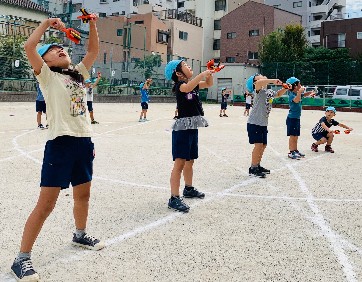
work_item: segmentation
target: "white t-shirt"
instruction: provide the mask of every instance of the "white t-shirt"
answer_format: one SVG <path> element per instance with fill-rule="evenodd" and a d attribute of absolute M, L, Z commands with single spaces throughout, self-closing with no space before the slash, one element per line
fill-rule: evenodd
<path fill-rule="evenodd" d="M 88 101 L 92 102 L 93 100 L 93 87 L 91 86 L 88 88 L 86 88 L 87 96 L 87 101 Z"/>
<path fill-rule="evenodd" d="M 89 115 L 87 111 L 86 98 L 86 90 L 84 84 L 74 81 L 70 76 L 51 71 L 45 62 L 41 69 L 41 73 L 36 77 L 39 82 L 40 87 L 47 105 L 47 119 L 49 127 L 48 132 L 48 140 L 52 140 L 59 136 L 68 135 L 78 137 L 92 137 L 92 130 Z M 89 78 L 89 74 L 82 62 L 75 67 L 82 74 L 85 80 Z"/>
<path fill-rule="evenodd" d="M 251 104 L 252 97 L 249 95 L 247 95 L 246 98 L 246 102 L 247 104 Z"/>

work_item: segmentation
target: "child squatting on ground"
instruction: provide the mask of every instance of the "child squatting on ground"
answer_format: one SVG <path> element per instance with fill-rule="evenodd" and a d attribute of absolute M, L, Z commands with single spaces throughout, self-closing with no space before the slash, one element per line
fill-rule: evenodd
<path fill-rule="evenodd" d="M 48 140 L 45 145 L 44 156 L 41 173 L 40 193 L 37 204 L 28 218 L 24 228 L 20 250 L 11 267 L 13 273 L 18 281 L 39 281 L 39 276 L 33 267 L 31 259 L 31 252 L 35 241 L 45 221 L 54 208 L 61 189 L 68 188 L 71 182 L 73 189 L 75 230 L 71 244 L 93 250 L 98 250 L 104 247 L 104 243 L 86 233 L 86 228 L 88 213 L 91 183 L 93 171 L 94 145 L 91 140 L 92 130 L 89 116 L 86 110 L 86 92 L 83 80 L 89 78 L 88 71 L 96 59 L 99 51 L 99 43 L 96 25 L 96 19 L 89 21 L 90 29 L 88 49 L 83 61 L 70 70 L 71 62 L 68 53 L 59 44 L 49 44 L 42 46 L 37 52 L 36 47 L 43 35 L 50 26 L 61 31 L 65 26 L 59 18 L 51 18 L 43 21 L 34 31 L 24 45 L 27 56 L 42 90 L 47 105 L 48 125 Z"/>
<path fill-rule="evenodd" d="M 278 79 L 269 79 L 265 76 L 258 74 L 256 74 L 249 77 L 246 83 L 246 87 L 249 93 L 254 93 L 254 99 L 253 108 L 248 119 L 247 126 L 248 135 L 250 144 L 254 144 L 254 148 L 252 152 L 252 157 L 251 166 L 249 169 L 249 175 L 258 177 L 265 178 L 266 174 L 270 174 L 270 170 L 265 168 L 260 165 L 264 151 L 267 145 L 267 136 L 268 132 L 267 128 L 269 115 L 272 107 L 273 98 L 281 96 L 288 90 L 283 88 L 276 92 L 270 89 L 266 89 L 268 84 L 282 85 L 282 82 Z"/>
<path fill-rule="evenodd" d="M 317 124 L 316 124 L 312 130 L 312 136 L 317 142 L 313 143 L 311 147 L 312 151 L 318 152 L 318 145 L 326 143 L 325 150 L 326 152 L 335 153 L 331 146 L 334 136 L 334 131 L 330 129 L 333 126 L 339 126 L 343 128 L 347 129 L 347 134 L 354 129 L 346 125 L 341 123 L 340 123 L 333 119 L 336 114 L 336 109 L 333 107 L 327 107 L 325 112 L 325 116 L 321 118 Z"/>
<path fill-rule="evenodd" d="M 304 93 L 305 89 L 301 84 L 299 79 L 295 77 L 290 77 L 286 82 L 289 88 L 288 93 L 287 91 L 289 103 L 289 110 L 288 115 L 286 120 L 287 130 L 287 136 L 289 136 L 289 151 L 288 156 L 289 158 L 299 160 L 301 157 L 305 157 L 305 154 L 301 153 L 298 149 L 298 138 L 300 135 L 300 130 L 301 126 L 300 121 L 302 109 L 302 97 L 313 96 L 315 95 L 314 91 L 310 91 Z"/>
<path fill-rule="evenodd" d="M 172 127 L 172 152 L 174 163 L 170 178 L 171 196 L 168 203 L 168 207 L 182 212 L 189 212 L 189 207 L 182 199 L 179 192 L 181 173 L 183 173 L 185 183 L 185 187 L 183 191 L 184 198 L 204 198 L 205 194 L 200 192 L 193 187 L 193 166 L 194 160 L 198 158 L 198 127 L 208 127 L 208 122 L 203 118 L 204 113 L 198 92 L 201 89 L 209 87 L 213 85 L 212 71 L 208 70 L 201 73 L 191 80 L 193 73 L 192 69 L 182 60 L 172 60 L 166 65 L 165 72 L 166 79 L 174 81 L 173 91 L 176 95 L 178 114 L 177 118 Z"/>

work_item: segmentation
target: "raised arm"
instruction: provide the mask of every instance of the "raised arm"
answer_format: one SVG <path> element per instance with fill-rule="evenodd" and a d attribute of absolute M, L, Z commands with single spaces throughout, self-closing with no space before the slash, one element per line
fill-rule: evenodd
<path fill-rule="evenodd" d="M 265 87 L 269 84 L 282 85 L 282 82 L 278 79 L 260 79 L 255 82 L 255 90 L 257 91 Z"/>
<path fill-rule="evenodd" d="M 93 85 L 93 88 L 97 86 L 101 78 L 101 74 L 99 73 L 96 80 Z"/>
<path fill-rule="evenodd" d="M 211 87 L 213 84 L 213 80 L 212 73 L 208 73 L 206 76 L 206 77 L 205 81 L 203 81 L 199 82 L 199 89 L 202 89 Z"/>
<path fill-rule="evenodd" d="M 64 28 L 65 27 L 63 22 L 58 18 L 51 18 L 43 21 L 34 31 L 30 36 L 26 42 L 24 46 L 25 51 L 29 61 L 36 75 L 40 74 L 41 69 L 44 62 L 42 58 L 38 53 L 36 49 L 37 45 L 41 39 L 41 38 L 46 31 L 50 26 L 56 29 L 60 30 Z"/>
<path fill-rule="evenodd" d="M 97 16 L 95 19 L 91 19 L 89 22 L 90 28 L 89 39 L 87 52 L 82 62 L 88 71 L 90 69 L 97 58 L 99 51 L 99 41 L 97 29 L 96 24 Z"/>
<path fill-rule="evenodd" d="M 205 71 L 199 74 L 194 78 L 186 83 L 182 84 L 180 87 L 180 91 L 186 93 L 187 93 L 193 90 L 195 87 L 199 85 L 200 88 L 200 82 L 204 79 L 206 78 L 207 80 L 207 77 L 212 75 L 212 71 L 208 70 Z M 211 78 L 212 80 L 212 77 Z"/>

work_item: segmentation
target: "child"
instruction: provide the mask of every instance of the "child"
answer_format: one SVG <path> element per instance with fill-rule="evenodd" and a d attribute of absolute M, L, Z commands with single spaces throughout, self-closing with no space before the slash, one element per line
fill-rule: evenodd
<path fill-rule="evenodd" d="M 229 95 L 226 90 L 226 88 L 221 88 L 221 99 L 222 99 L 221 103 L 221 107 L 219 116 L 222 117 L 222 116 L 227 117 L 228 117 L 225 112 L 227 108 L 227 100 L 229 96 Z M 222 114 L 223 111 L 223 116 Z"/>
<path fill-rule="evenodd" d="M 148 108 L 149 98 L 149 89 L 152 82 L 152 79 L 148 78 L 145 83 L 141 83 L 140 85 L 141 99 L 141 108 L 142 108 L 139 120 L 139 122 L 146 121 L 148 121 L 146 117 L 147 112 Z M 143 121 L 142 119 L 143 116 Z"/>
<path fill-rule="evenodd" d="M 288 156 L 289 158 L 298 160 L 302 157 L 305 157 L 305 154 L 301 153 L 297 148 L 298 138 L 300 135 L 300 120 L 302 108 L 302 97 L 313 96 L 315 95 L 314 91 L 311 91 L 303 93 L 305 89 L 301 84 L 299 79 L 295 77 L 290 77 L 286 82 L 289 87 L 288 93 L 289 105 L 289 112 L 286 120 L 287 130 L 287 136 L 289 136 L 289 151 Z"/>
<path fill-rule="evenodd" d="M 252 159 L 251 166 L 249 169 L 249 174 L 257 177 L 264 178 L 270 173 L 270 170 L 264 168 L 260 165 L 263 154 L 267 144 L 267 135 L 268 131 L 267 129 L 269 114 L 272 108 L 273 97 L 274 98 L 282 95 L 288 90 L 284 88 L 280 89 L 277 93 L 270 89 L 266 89 L 267 85 L 271 83 L 277 85 L 282 85 L 281 81 L 277 79 L 269 79 L 265 76 L 258 74 L 250 76 L 246 83 L 246 87 L 249 93 L 254 93 L 254 103 L 253 110 L 250 115 L 247 124 L 248 135 L 250 144 L 254 144 L 254 148 L 252 154 Z"/>
<path fill-rule="evenodd" d="M 46 219 L 54 208 L 61 189 L 69 188 L 69 182 L 73 187 L 74 206 L 73 211 L 76 229 L 73 235 L 72 244 L 94 250 L 98 250 L 104 247 L 104 243 L 86 233 L 86 226 L 88 214 L 90 192 L 93 169 L 94 145 L 91 140 L 92 130 L 89 117 L 86 111 L 86 93 L 83 80 L 89 78 L 88 71 L 96 59 L 99 51 L 99 43 L 96 25 L 96 18 L 90 21 L 90 29 L 88 50 L 83 60 L 73 69 L 69 69 L 71 65 L 70 57 L 60 44 L 45 44 L 37 51 L 36 46 L 49 27 L 61 30 L 65 27 L 60 18 L 49 18 L 42 22 L 29 37 L 24 46 L 27 56 L 42 90 L 47 105 L 49 126 L 48 135 L 48 140 L 45 147 L 41 176 L 41 190 L 37 204 L 26 222 L 21 243 L 20 251 L 11 268 L 18 281 L 39 281 L 39 276 L 33 267 L 30 256 L 33 245 Z"/>
<path fill-rule="evenodd" d="M 249 116 L 249 112 L 251 107 L 252 95 L 252 94 L 246 91 L 244 95 L 245 99 L 245 107 L 244 116 Z"/>
<path fill-rule="evenodd" d="M 165 76 L 168 81 L 172 79 L 175 83 L 172 91 L 176 94 L 178 113 L 178 117 L 172 127 L 172 152 L 174 164 L 170 179 L 171 191 L 171 197 L 168 203 L 168 207 L 182 212 L 189 212 L 189 206 L 183 202 L 179 194 L 181 173 L 183 172 L 185 187 L 183 191 L 183 196 L 187 198 L 204 198 L 205 194 L 200 192 L 193 187 L 192 179 L 193 175 L 193 166 L 194 160 L 198 158 L 198 127 L 207 127 L 208 123 L 203 117 L 204 113 L 201 102 L 199 98 L 198 90 L 209 87 L 213 85 L 212 71 L 208 70 L 201 73 L 191 80 L 193 72 L 189 66 L 182 60 L 173 60 L 166 65 L 165 72 Z"/>
<path fill-rule="evenodd" d="M 353 129 L 353 128 L 347 126 L 347 125 L 340 123 L 333 119 L 333 118 L 336 114 L 336 109 L 333 107 L 328 107 L 327 109 L 326 107 L 325 117 L 322 117 L 312 130 L 312 134 L 313 138 L 318 142 L 313 143 L 311 147 L 312 151 L 317 152 L 318 152 L 318 145 L 326 143 L 325 150 L 327 152 L 334 153 L 334 151 L 331 146 L 334 136 L 333 130 L 330 130 L 331 126 L 337 126 L 337 125 L 350 131 L 354 130 Z"/>
<path fill-rule="evenodd" d="M 91 81 L 91 79 L 86 79 L 85 81 L 85 85 L 87 93 L 87 106 L 90 116 L 91 120 L 91 124 L 98 124 L 100 123 L 94 120 L 93 103 L 93 91 L 94 89 L 98 84 L 101 78 L 101 74 L 102 73 L 98 72 L 96 81 L 92 84 Z"/>
<path fill-rule="evenodd" d="M 42 113 L 46 114 L 46 103 L 45 103 L 43 95 L 41 91 L 38 83 L 36 83 L 36 88 L 37 92 L 36 103 L 37 121 L 38 127 L 40 129 L 45 129 L 45 128 L 42 123 L 41 120 Z M 48 126 L 49 125 L 46 125 L 46 129 Z"/>

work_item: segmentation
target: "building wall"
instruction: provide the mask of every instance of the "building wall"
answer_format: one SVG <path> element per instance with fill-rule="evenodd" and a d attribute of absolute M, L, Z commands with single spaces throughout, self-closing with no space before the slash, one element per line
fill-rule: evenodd
<path fill-rule="evenodd" d="M 362 54 L 362 18 L 355 18 L 353 19 L 340 20 L 323 22 L 321 30 L 321 40 L 320 44 L 325 47 L 330 48 L 338 48 L 338 42 L 335 41 L 338 40 L 338 34 L 346 34 L 345 39 L 345 47 L 349 49 L 352 57 L 356 58 Z M 357 32 L 359 32 L 361 39 L 357 39 Z"/>
<path fill-rule="evenodd" d="M 283 28 L 287 25 L 292 24 L 298 24 L 302 25 L 302 17 L 298 15 L 294 14 L 278 9 L 274 9 L 274 30 L 279 28 Z"/>

